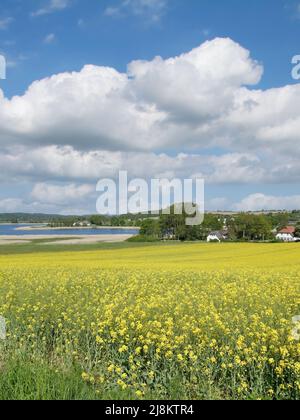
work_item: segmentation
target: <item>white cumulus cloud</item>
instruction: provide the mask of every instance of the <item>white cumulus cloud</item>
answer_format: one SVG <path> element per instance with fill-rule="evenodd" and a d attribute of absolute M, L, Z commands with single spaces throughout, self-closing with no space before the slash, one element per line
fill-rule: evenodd
<path fill-rule="evenodd" d="M 31 194 L 31 198 L 36 201 L 44 204 L 59 205 L 68 205 L 73 203 L 77 203 L 81 201 L 90 195 L 94 190 L 93 186 L 87 185 L 77 185 L 73 184 L 63 185 L 55 185 L 44 183 L 39 183 L 34 186 Z"/>
<path fill-rule="evenodd" d="M 262 67 L 250 58 L 249 52 L 229 39 L 217 39 L 206 43 L 188 53 L 166 60 L 157 58 L 149 62 L 135 61 L 129 65 L 128 74 L 123 74 L 111 68 L 88 65 L 79 72 L 59 74 L 43 80 L 34 82 L 23 96 L 17 96 L 8 101 L 0 91 L 0 144 L 49 144 L 70 145 L 83 149 L 132 150 L 156 150 L 169 147 L 207 147 L 217 144 L 222 145 L 225 140 L 228 145 L 236 140 L 236 125 L 233 121 L 228 128 L 229 119 L 235 113 L 238 105 L 243 112 L 244 103 L 237 105 L 237 97 L 247 90 L 242 86 L 256 83 L 261 79 Z"/>
<path fill-rule="evenodd" d="M 72 197 L 65 190 L 65 184 L 60 191 L 56 183 L 69 183 L 75 197 L 81 197 L 80 184 L 89 185 L 104 176 L 114 176 L 119 169 L 127 170 L 134 176 L 150 177 L 165 174 L 178 177 L 203 176 L 209 185 L 239 184 L 297 183 L 300 179 L 299 159 L 300 155 L 299 131 L 300 127 L 300 84 L 262 90 L 256 87 L 263 75 L 263 66 L 255 60 L 247 49 L 228 38 L 216 38 L 178 56 L 167 58 L 158 57 L 148 61 L 135 60 L 129 64 L 127 72 L 122 73 L 111 67 L 85 65 L 81 71 L 57 74 L 31 84 L 24 94 L 8 99 L 0 89 L 0 181 L 26 179 L 38 184 L 34 187 L 32 199 L 40 203 L 42 199 L 49 203 L 51 197 L 63 206 L 62 196 Z M 252 206 L 297 207 L 297 196 L 279 198 L 256 196 L 246 197 L 239 205 L 245 209 Z M 58 10 L 69 2 L 57 3 L 47 3 Z"/>

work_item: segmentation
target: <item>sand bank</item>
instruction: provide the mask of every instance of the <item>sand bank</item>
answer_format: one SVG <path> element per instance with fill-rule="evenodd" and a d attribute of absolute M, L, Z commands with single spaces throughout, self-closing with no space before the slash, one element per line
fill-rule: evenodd
<path fill-rule="evenodd" d="M 34 240 L 48 240 L 52 242 L 44 242 L 40 245 L 53 245 L 57 244 L 64 245 L 90 244 L 97 243 L 105 243 L 124 242 L 134 235 L 123 234 L 117 235 L 109 234 L 111 235 L 79 235 L 75 237 L 72 235 L 55 236 L 51 235 L 29 235 L 25 235 L 11 236 L 7 235 L 0 236 L 0 245 L 5 245 L 21 243 L 27 243 Z"/>
<path fill-rule="evenodd" d="M 110 227 L 106 226 L 102 227 L 84 227 L 86 226 L 80 227 L 49 227 L 46 225 L 40 226 L 42 225 L 38 226 L 29 226 L 19 227 L 14 230 L 19 231 L 42 231 L 47 230 L 51 231 L 70 230 L 104 230 L 102 231 L 109 230 L 139 230 L 139 228 L 137 227 Z"/>

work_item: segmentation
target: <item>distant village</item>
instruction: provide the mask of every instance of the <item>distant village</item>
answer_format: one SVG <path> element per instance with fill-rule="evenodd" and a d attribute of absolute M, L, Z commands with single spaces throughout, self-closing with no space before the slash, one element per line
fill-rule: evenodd
<path fill-rule="evenodd" d="M 277 242 L 300 242 L 300 234 L 298 237 L 297 234 L 297 230 L 295 226 L 287 226 L 278 230 L 273 230 L 272 233 Z M 229 238 L 229 233 L 227 229 L 224 229 L 220 231 L 211 231 L 207 237 L 207 242 L 222 242 L 227 241 L 231 238 Z"/>
<path fill-rule="evenodd" d="M 174 240 L 183 241 L 222 242 L 300 242 L 300 211 L 296 210 L 291 212 L 284 211 L 239 213 L 235 212 L 214 212 L 206 213 L 203 223 L 198 226 L 186 226 L 186 220 L 187 214 L 176 215 L 175 206 L 171 206 L 168 213 L 161 211 L 159 215 L 153 215 L 149 213 L 131 214 L 116 216 L 93 215 L 79 216 L 46 215 L 42 214 L 0 214 L 0 223 L 33 223 L 44 224 L 51 228 L 63 228 L 68 227 L 90 229 L 102 227 L 138 227 L 140 234 L 129 240 L 133 241 L 142 242 L 170 241 Z"/>
<path fill-rule="evenodd" d="M 244 222 L 245 230 L 242 240 L 246 238 L 247 220 L 252 219 L 252 223 L 254 226 L 257 221 L 257 238 L 251 238 L 256 239 L 281 242 L 300 242 L 300 224 L 297 218 L 293 220 L 289 220 L 290 224 L 284 225 L 284 222 L 288 220 L 290 215 L 286 212 L 285 219 L 280 217 L 279 224 L 275 227 L 270 225 L 269 235 L 266 230 L 268 218 L 272 214 L 263 214 L 265 213 L 256 214 L 252 213 L 252 215 L 241 214 L 235 217 L 238 219 L 242 217 Z M 231 215 L 231 222 L 228 227 L 228 217 L 219 220 L 223 220 L 223 229 L 210 232 L 207 237 L 207 242 L 222 242 L 231 240 L 231 228 L 236 223 L 236 219 Z M 261 223 L 263 217 L 265 220 L 266 225 L 263 227 Z M 261 227 L 261 232 L 266 236 L 262 238 L 259 231 Z M 254 218 L 260 216 L 260 221 Z M 284 215 L 283 213 L 279 213 L 279 215 Z"/>
<path fill-rule="evenodd" d="M 187 226 L 185 222 L 187 215 L 176 215 L 171 211 L 169 215 L 162 214 L 156 219 L 147 219 L 141 222 L 140 227 L 140 234 L 137 240 L 170 240 L 191 241 L 222 242 L 300 242 L 300 211 L 288 212 L 273 212 L 241 213 L 206 213 L 203 223 L 198 226 Z"/>

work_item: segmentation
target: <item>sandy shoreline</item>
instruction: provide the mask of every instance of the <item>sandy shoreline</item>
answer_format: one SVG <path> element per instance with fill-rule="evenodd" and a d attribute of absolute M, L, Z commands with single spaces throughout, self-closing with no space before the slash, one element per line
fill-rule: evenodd
<path fill-rule="evenodd" d="M 46 226 L 41 226 L 35 227 L 29 226 L 19 227 L 14 230 L 19 231 L 40 231 L 47 230 L 51 231 L 70 230 L 121 230 L 139 230 L 139 228 L 137 227 L 110 227 L 106 226 L 100 227 L 49 227 L 45 225 Z"/>
<path fill-rule="evenodd" d="M 124 234 L 116 235 L 109 234 L 107 235 L 79 235 L 75 237 L 72 235 L 63 235 L 63 238 L 58 236 L 48 235 L 37 235 L 6 235 L 0 236 L 0 245 L 19 244 L 24 244 L 29 243 L 34 240 L 45 240 L 49 239 L 52 242 L 45 242 L 40 245 L 54 245 L 58 244 L 63 245 L 91 244 L 98 243 L 106 243 L 123 242 L 135 235 Z"/>

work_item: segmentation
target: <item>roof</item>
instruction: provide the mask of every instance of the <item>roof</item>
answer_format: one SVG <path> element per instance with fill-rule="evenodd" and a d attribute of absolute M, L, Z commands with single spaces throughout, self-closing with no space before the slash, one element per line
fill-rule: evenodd
<path fill-rule="evenodd" d="M 291 235 L 295 234 L 296 230 L 297 229 L 293 226 L 288 226 L 279 231 L 279 233 L 284 234 L 291 234 Z"/>

